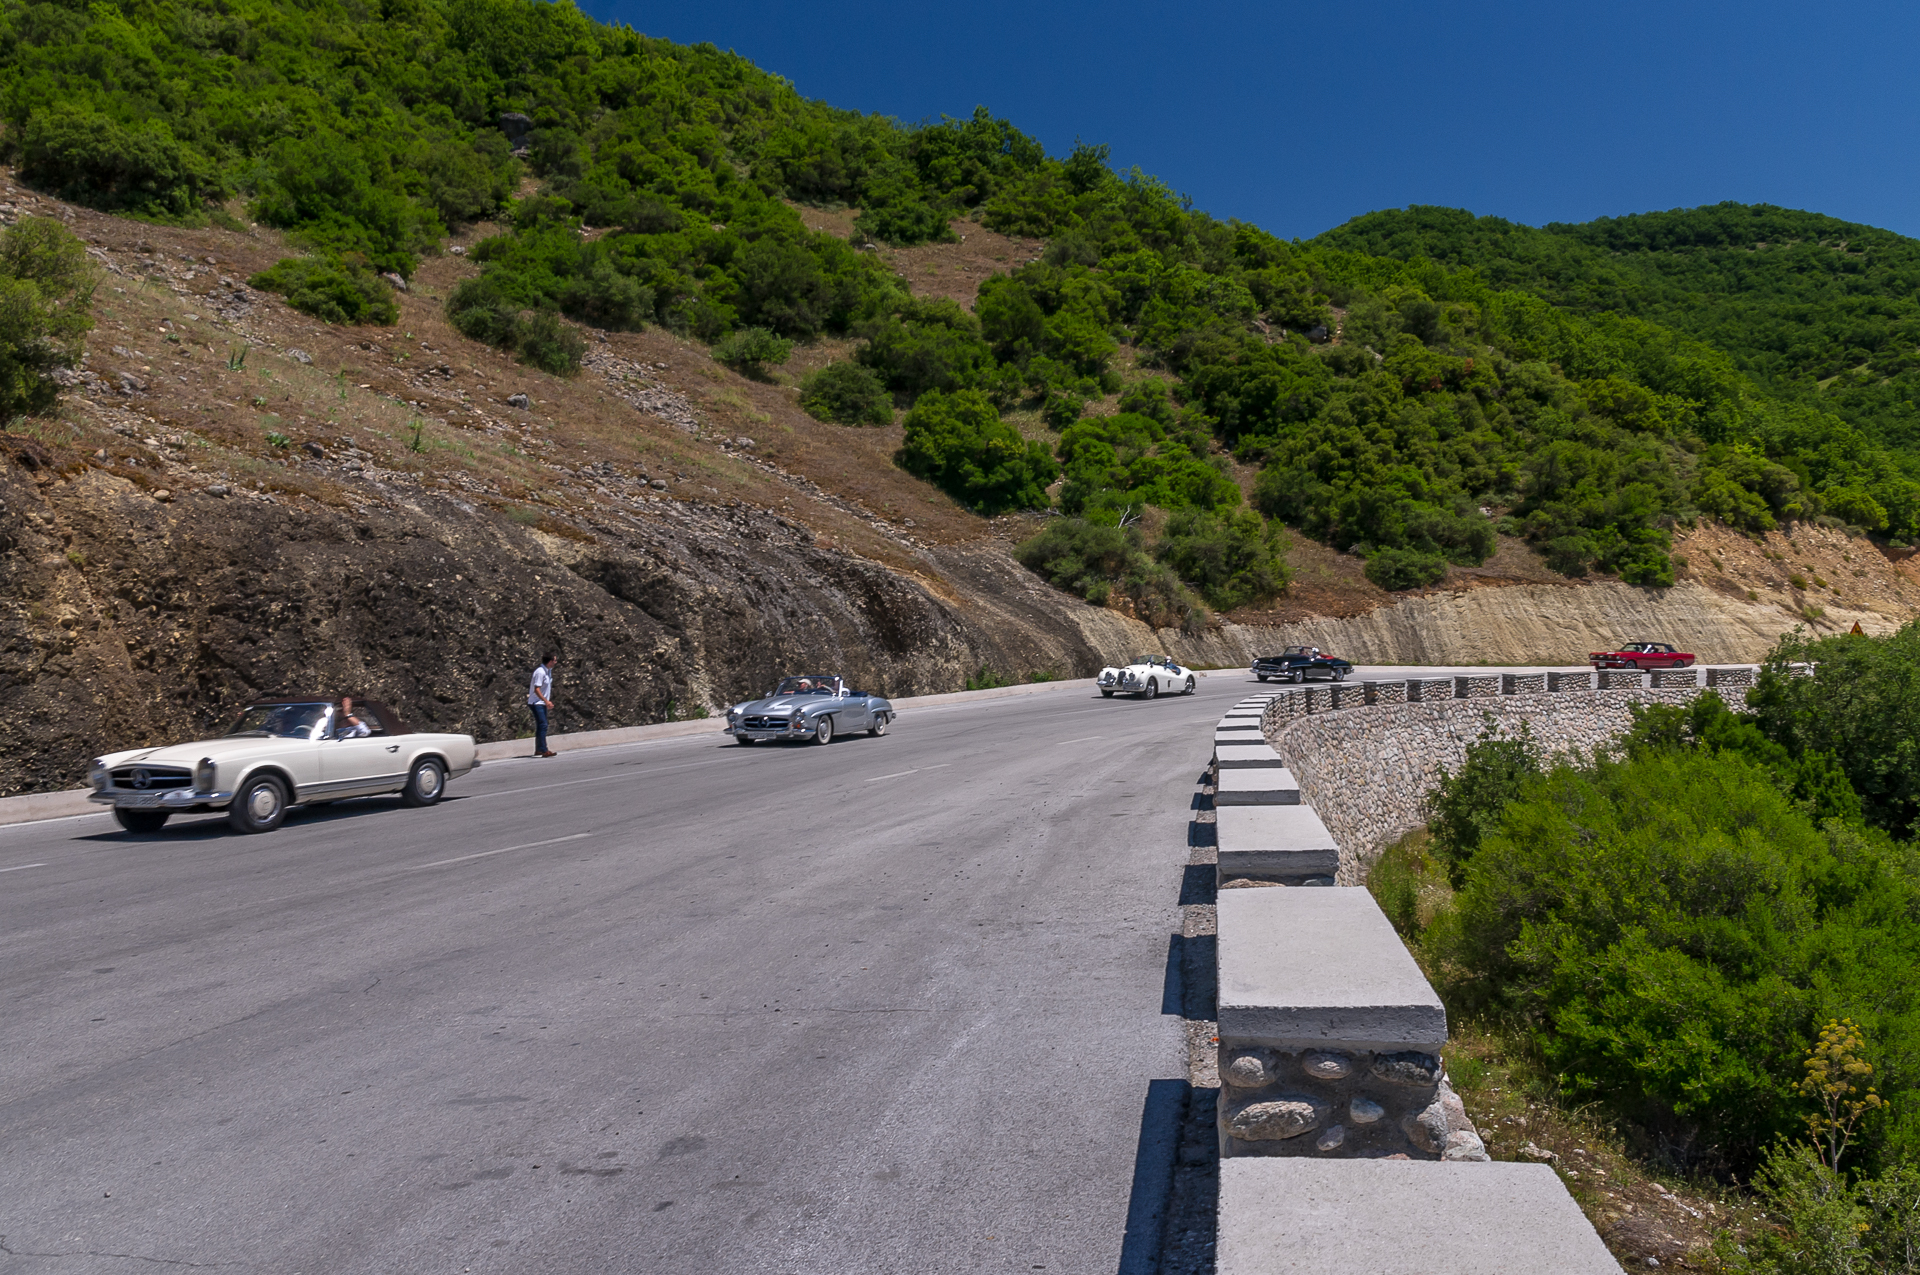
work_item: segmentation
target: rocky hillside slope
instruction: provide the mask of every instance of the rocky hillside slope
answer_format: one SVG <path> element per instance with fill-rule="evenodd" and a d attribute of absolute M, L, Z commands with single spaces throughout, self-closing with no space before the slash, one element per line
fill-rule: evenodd
<path fill-rule="evenodd" d="M 544 648 L 560 652 L 558 728 L 587 729 L 715 711 L 788 668 L 832 668 L 894 695 L 957 689 L 970 675 L 1080 675 L 1134 650 L 1165 649 L 1199 664 L 1232 664 L 1275 642 L 1307 639 L 1366 661 L 1563 661 L 1629 635 L 1673 639 L 1715 659 L 1750 658 L 1801 617 L 1881 631 L 1915 614 L 1920 581 L 1864 544 L 1810 531 L 1760 545 L 1709 530 L 1675 590 L 1554 581 L 1518 546 L 1420 596 L 1390 598 L 1363 581 L 1356 561 L 1296 540 L 1300 582 L 1280 611 L 1241 615 L 1201 636 L 1161 633 L 1043 586 L 1007 555 L 1034 519 L 981 520 L 890 464 L 900 431 L 825 426 L 798 411 L 792 376 L 746 381 L 670 333 L 598 334 L 584 373 L 567 382 L 530 370 L 454 333 L 441 316 L 445 293 L 472 270 L 461 252 L 485 227 L 419 271 L 394 329 L 327 328 L 244 283 L 287 251 L 273 233 L 159 228 L 58 204 L 6 182 L 0 216 L 57 215 L 86 240 L 103 273 L 89 355 L 59 414 L 3 435 L 0 488 L 0 794 L 72 784 L 96 750 L 203 734 L 249 696 L 272 691 L 358 692 L 387 700 L 415 723 L 500 739 L 524 731 L 524 676 Z M 963 243 L 902 251 L 893 264 L 919 289 L 969 300 L 981 276 L 1033 255 L 1037 246 L 963 226 Z M 794 371 L 836 355 L 826 343 L 797 354 Z"/>

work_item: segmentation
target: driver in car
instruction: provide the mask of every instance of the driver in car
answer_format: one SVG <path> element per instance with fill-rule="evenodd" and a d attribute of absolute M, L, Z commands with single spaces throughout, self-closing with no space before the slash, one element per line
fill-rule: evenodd
<path fill-rule="evenodd" d="M 335 733 L 337 738 L 354 738 L 370 736 L 371 732 L 369 725 L 354 713 L 352 697 L 343 695 Z"/>

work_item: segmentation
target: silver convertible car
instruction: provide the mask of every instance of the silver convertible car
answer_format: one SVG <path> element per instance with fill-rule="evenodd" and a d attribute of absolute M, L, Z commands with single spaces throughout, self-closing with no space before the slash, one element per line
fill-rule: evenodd
<path fill-rule="evenodd" d="M 257 834 L 280 826 L 291 806 L 396 792 L 407 805 L 428 806 L 441 799 L 447 779 L 464 775 L 479 765 L 471 735 L 415 732 L 385 705 L 360 699 L 336 701 L 316 696 L 259 701 L 246 708 L 224 736 L 211 740 L 110 753 L 92 760 L 90 800 L 110 805 L 120 826 L 133 833 L 158 832 L 173 813 L 225 811 L 234 830 Z"/>
<path fill-rule="evenodd" d="M 771 696 L 730 707 L 724 732 L 734 737 L 741 746 L 765 740 L 808 740 L 825 745 L 837 736 L 864 730 L 871 736 L 884 735 L 896 714 L 891 702 L 884 698 L 848 688 L 841 677 L 829 675 L 803 675 L 784 678 Z"/>

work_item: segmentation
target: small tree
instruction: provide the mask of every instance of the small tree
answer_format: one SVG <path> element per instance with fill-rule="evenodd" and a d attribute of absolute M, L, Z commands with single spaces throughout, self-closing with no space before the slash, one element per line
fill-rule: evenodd
<path fill-rule="evenodd" d="M 81 242 L 55 220 L 27 217 L 0 234 L 0 424 L 51 408 L 59 391 L 52 373 L 77 365 L 84 351 L 84 335 L 92 329 L 91 304 L 97 277 Z"/>
<path fill-rule="evenodd" d="M 1864 1115 L 1884 1104 L 1871 1086 L 1864 1088 L 1875 1069 L 1860 1056 L 1866 1042 L 1851 1019 L 1829 1020 L 1807 1058 L 1799 1091 L 1816 1102 L 1817 1110 L 1805 1117 L 1810 1136 L 1827 1166 L 1837 1173 L 1844 1153 Z"/>

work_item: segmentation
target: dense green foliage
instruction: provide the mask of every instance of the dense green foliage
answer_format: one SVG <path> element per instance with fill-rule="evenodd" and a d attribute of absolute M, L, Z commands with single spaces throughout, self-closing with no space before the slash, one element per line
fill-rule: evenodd
<path fill-rule="evenodd" d="M 394 324 L 400 313 L 391 287 L 366 267 L 327 257 L 286 258 L 248 280 L 253 287 L 283 295 L 291 306 L 328 322 L 339 324 Z"/>
<path fill-rule="evenodd" d="M 1140 619 L 1155 627 L 1196 628 L 1203 617 L 1201 607 L 1176 574 L 1146 552 L 1137 526 L 1121 526 L 1074 517 L 1050 519 L 1043 531 L 1014 549 L 1015 559 L 1055 586 L 1073 592 L 1095 605 L 1108 606 L 1117 598 Z"/>
<path fill-rule="evenodd" d="M 83 243 L 56 221 L 28 216 L 0 232 L 0 428 L 20 416 L 44 411 L 53 405 L 59 389 L 53 373 L 76 366 L 82 357 L 84 335 L 92 329 L 91 305 L 96 277 Z"/>
<path fill-rule="evenodd" d="M 1518 1024 L 1571 1099 L 1603 1101 L 1670 1157 L 1749 1172 L 1772 1141 L 1801 1131 L 1803 1062 L 1823 1022 L 1854 1019 L 1886 1106 L 1865 1112 L 1857 1143 L 1862 1167 L 1911 1162 L 1920 1151 L 1920 999 L 1907 972 L 1920 952 L 1920 858 L 1902 755 L 1920 735 L 1917 623 L 1891 638 L 1788 639 L 1775 649 L 1745 712 L 1708 693 L 1684 706 L 1642 706 L 1631 729 L 1599 757 L 1544 759 L 1528 739 L 1484 735 L 1430 798 L 1432 844 L 1459 892 L 1418 939 L 1441 971 L 1451 1004 Z M 1418 930 L 1414 886 L 1396 879 L 1387 893 L 1397 925 Z M 1811 659 L 1812 676 L 1796 675 L 1790 662 Z"/>
<path fill-rule="evenodd" d="M 578 365 L 579 341 L 558 318 L 611 330 L 660 325 L 713 344 L 747 329 L 798 342 L 839 334 L 902 408 L 929 392 L 978 394 L 1002 411 L 1023 403 L 1060 431 L 1068 510 L 1114 522 L 1135 504 L 1226 512 L 1220 451 L 1260 466 L 1254 509 L 1367 559 L 1381 584 L 1408 588 L 1489 556 L 1498 530 L 1525 537 L 1562 573 L 1605 571 L 1647 586 L 1671 583 L 1670 526 L 1707 515 L 1756 532 L 1787 520 L 1826 516 L 1898 539 L 1920 535 L 1920 416 L 1913 407 L 1920 245 L 1900 237 L 1779 209 L 1726 207 L 1537 230 L 1435 210 L 1374 214 L 1306 244 L 1205 215 L 1149 175 L 1113 172 L 1101 146 L 1055 157 L 988 110 L 911 127 L 805 100 L 788 83 L 712 46 L 680 47 L 542 0 L 392 0 L 375 10 L 339 0 L 191 0 L 82 8 L 53 0 L 0 3 L 0 115 L 27 179 L 99 206 L 154 217 L 194 219 L 232 195 L 321 254 L 407 273 L 451 225 L 491 216 L 505 227 L 473 253 L 485 272 L 449 299 L 459 329 L 558 372 Z M 859 239 L 906 243 L 945 239 L 954 216 L 1049 241 L 1043 257 L 983 283 L 975 310 L 915 298 Z M 1163 395 L 1098 424 L 1128 362 L 1161 371 Z M 856 242 L 805 229 L 794 203 L 858 208 Z M 815 391 L 819 411 L 877 421 L 873 400 L 832 407 Z M 527 170 L 538 193 L 510 197 Z"/>
<path fill-rule="evenodd" d="M 936 485 L 968 507 L 989 516 L 1016 509 L 1043 508 L 1047 503 L 1045 488 L 1057 476 L 1057 467 L 1044 445 L 1023 439 L 1017 430 L 1002 420 L 991 401 L 979 390 L 929 391 L 922 395 L 907 415 L 899 463 L 909 472 Z"/>
<path fill-rule="evenodd" d="M 847 425 L 885 425 L 893 422 L 893 407 L 891 398 L 877 376 L 869 369 L 854 362 L 836 361 L 807 375 L 802 381 L 800 400 L 802 408 L 817 419 Z"/>
<path fill-rule="evenodd" d="M 1173 569 L 1181 579 L 1192 584 L 1210 606 L 1223 610 L 1268 603 L 1285 588 L 1290 575 L 1285 561 L 1285 532 L 1278 524 L 1269 524 L 1253 511 L 1242 509 L 1216 513 L 1200 507 L 1185 507 L 1173 513 L 1153 550 L 1156 558 Z"/>
<path fill-rule="evenodd" d="M 1893 1163 L 1877 1176 L 1852 1178 L 1827 1166 L 1807 1143 L 1784 1143 L 1772 1149 L 1753 1182 L 1774 1216 L 1787 1223 L 1784 1231 L 1760 1230 L 1742 1247 L 1724 1235 L 1714 1250 L 1728 1275 L 1913 1275 L 1920 1270 L 1920 1165 Z"/>

